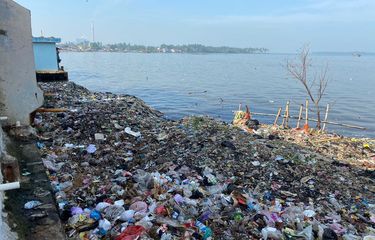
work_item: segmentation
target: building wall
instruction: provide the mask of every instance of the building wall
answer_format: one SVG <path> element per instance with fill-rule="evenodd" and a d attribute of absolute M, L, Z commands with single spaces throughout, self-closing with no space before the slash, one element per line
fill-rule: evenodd
<path fill-rule="evenodd" d="M 4 217 L 2 213 L 3 212 L 4 200 L 4 192 L 0 191 L 0 239 L 16 239 L 16 234 L 11 232 L 10 228 L 4 220 Z M 0 125 L 0 165 L 1 163 L 2 157 L 4 156 L 5 152 L 5 139 L 4 134 L 1 127 L 1 123 Z M 3 181 L 3 179 L 1 171 L 0 172 L 0 183 L 4 182 Z"/>
<path fill-rule="evenodd" d="M 32 45 L 31 22 L 31 18 L 30 11 L 24 8 L 11 0 L 0 0 L 0 115 L 8 117 L 8 124 L 14 124 L 18 121 L 25 125 L 29 125 L 29 114 L 39 107 L 43 104 L 43 94 L 36 81 L 34 58 Z"/>
<path fill-rule="evenodd" d="M 56 47 L 55 43 L 37 43 L 33 42 L 33 48 L 34 52 L 36 69 L 38 71 L 57 71 L 58 69 Z"/>

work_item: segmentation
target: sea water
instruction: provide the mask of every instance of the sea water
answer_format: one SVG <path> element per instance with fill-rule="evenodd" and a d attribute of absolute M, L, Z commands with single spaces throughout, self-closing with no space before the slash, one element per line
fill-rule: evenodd
<path fill-rule="evenodd" d="M 82 85 L 91 90 L 130 94 L 142 98 L 147 104 L 165 113 L 166 117 L 176 119 L 189 115 L 209 115 L 215 118 L 230 122 L 233 116 L 233 111 L 238 109 L 239 103 L 250 106 L 251 111 L 276 114 L 279 106 L 285 108 L 286 101 L 290 100 L 290 110 L 292 115 L 298 115 L 299 106 L 305 102 L 306 93 L 301 84 L 290 76 L 286 68 L 286 62 L 296 60 L 297 55 L 289 54 L 156 54 L 132 53 L 83 52 L 63 52 L 61 56 L 63 65 L 68 72 L 70 80 Z M 360 57 L 349 54 L 312 54 L 309 78 L 317 77 L 324 68 L 328 66 L 327 76 L 329 80 L 326 92 L 321 101 L 323 117 L 326 105 L 330 103 L 329 121 L 357 125 L 367 127 L 366 131 L 328 125 L 328 130 L 351 136 L 375 137 L 375 54 L 364 54 Z M 253 116 L 265 124 L 274 122 L 274 117 Z M 312 111 L 309 117 L 315 117 Z"/>

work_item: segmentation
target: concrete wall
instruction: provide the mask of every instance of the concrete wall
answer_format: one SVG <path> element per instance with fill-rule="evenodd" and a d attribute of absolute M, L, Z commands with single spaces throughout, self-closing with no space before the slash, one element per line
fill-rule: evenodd
<path fill-rule="evenodd" d="M 3 215 L 4 197 L 4 192 L 0 191 L 0 239 L 16 239 L 16 234 L 11 232 L 10 228 L 4 220 L 5 220 Z M 1 163 L 2 157 L 3 157 L 5 153 L 4 134 L 1 127 L 1 123 L 0 126 L 0 165 Z M 0 183 L 4 182 L 3 181 L 3 179 L 1 171 L 0 172 Z"/>
<path fill-rule="evenodd" d="M 33 45 L 35 60 L 36 70 L 40 71 L 41 70 L 43 71 L 48 70 L 57 71 L 58 69 L 56 47 L 55 43 L 35 43 L 34 41 Z"/>
<path fill-rule="evenodd" d="M 17 120 L 24 124 L 29 124 L 29 114 L 39 107 L 43 104 L 43 94 L 36 82 L 34 58 L 32 44 L 31 21 L 30 11 L 24 8 L 11 0 L 0 0 L 0 115 L 8 116 L 8 124 L 14 124 Z"/>

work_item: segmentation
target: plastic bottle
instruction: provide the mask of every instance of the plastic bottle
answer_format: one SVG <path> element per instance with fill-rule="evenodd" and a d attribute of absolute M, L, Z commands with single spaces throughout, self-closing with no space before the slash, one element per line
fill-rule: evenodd
<path fill-rule="evenodd" d="M 206 226 L 201 222 L 197 220 L 195 223 L 195 225 L 201 232 L 205 232 L 207 228 L 207 226 Z"/>

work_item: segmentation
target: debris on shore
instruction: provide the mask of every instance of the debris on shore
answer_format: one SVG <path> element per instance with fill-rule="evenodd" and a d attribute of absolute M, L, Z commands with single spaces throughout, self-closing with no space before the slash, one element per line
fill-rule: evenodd
<path fill-rule="evenodd" d="M 338 239 L 375 239 L 375 185 L 374 160 L 375 141 L 370 139 L 353 139 L 330 134 L 307 134 L 294 130 L 284 130 L 262 125 L 255 132 L 250 134 L 229 124 L 206 117 L 187 117 L 178 121 L 166 120 L 161 113 L 151 108 L 134 96 L 92 92 L 72 82 L 66 83 L 40 83 L 45 93 L 45 108 L 63 109 L 58 113 L 45 111 L 36 115 L 35 126 L 39 135 L 38 146 L 43 154 L 43 162 L 47 169 L 67 235 L 71 239 L 114 239 L 118 240 L 139 239 Z"/>

